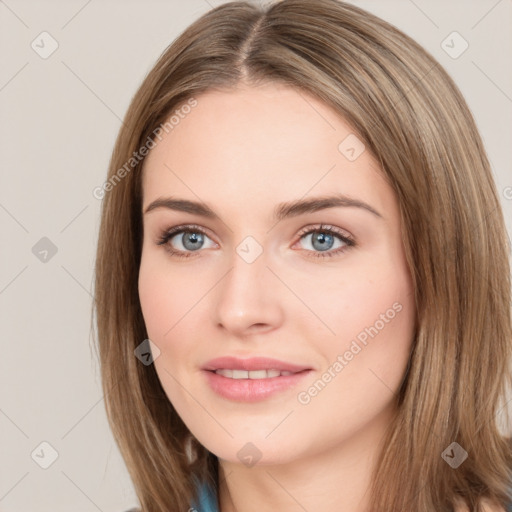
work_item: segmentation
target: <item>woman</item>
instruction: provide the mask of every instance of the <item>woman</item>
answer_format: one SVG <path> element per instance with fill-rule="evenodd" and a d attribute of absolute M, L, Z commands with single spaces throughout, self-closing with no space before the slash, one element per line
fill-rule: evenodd
<path fill-rule="evenodd" d="M 393 511 L 503 511 L 510 500 L 511 443 L 498 424 L 510 375 L 508 365 L 511 356 L 510 275 L 504 222 L 486 154 L 469 109 L 453 81 L 429 54 L 399 30 L 361 9 L 333 0 L 285 0 L 262 8 L 239 1 L 218 6 L 194 23 L 165 51 L 133 99 L 115 146 L 105 187 L 96 269 L 96 309 L 103 384 L 109 421 L 131 475 L 144 512 L 197 509 L 227 512 L 256 510 Z"/>

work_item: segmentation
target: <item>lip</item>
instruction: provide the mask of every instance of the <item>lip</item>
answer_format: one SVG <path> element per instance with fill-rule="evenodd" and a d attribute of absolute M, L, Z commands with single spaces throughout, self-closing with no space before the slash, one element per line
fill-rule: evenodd
<path fill-rule="evenodd" d="M 202 369 L 208 384 L 215 393 L 226 399 L 239 402 L 257 402 L 271 397 L 294 387 L 314 370 L 309 367 L 290 363 L 267 357 L 258 357 L 243 359 L 228 356 L 214 359 L 208 362 Z M 219 369 L 236 369 L 250 371 L 254 370 L 273 369 L 283 371 L 293 372 L 292 375 L 274 377 L 262 379 L 233 379 L 214 373 Z"/>
<path fill-rule="evenodd" d="M 273 358 L 263 357 L 255 357 L 244 359 L 231 356 L 226 356 L 213 359 L 207 362 L 202 368 L 203 370 L 214 371 L 220 369 L 235 369 L 251 371 L 254 370 L 273 369 L 283 371 L 289 371 L 295 373 L 311 369 L 311 367 L 304 365 L 300 365 L 282 361 Z"/>

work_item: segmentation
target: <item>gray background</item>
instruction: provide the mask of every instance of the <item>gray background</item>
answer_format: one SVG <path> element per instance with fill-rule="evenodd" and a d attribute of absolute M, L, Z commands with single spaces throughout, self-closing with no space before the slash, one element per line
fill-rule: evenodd
<path fill-rule="evenodd" d="M 91 192 L 103 182 L 114 141 L 129 102 L 144 77 L 166 46 L 197 17 L 223 2 L 210 0 L 125 1 L 115 0 L 37 1 L 0 0 L 1 65 L 0 70 L 0 146 L 2 158 L 0 197 L 0 219 L 3 235 L 0 266 L 0 307 L 2 322 L 2 353 L 0 359 L 0 512 L 122 511 L 137 503 L 131 484 L 106 422 L 97 361 L 90 346 L 90 315 L 95 246 L 98 231 L 100 203 Z M 512 0 L 435 1 L 419 0 L 356 0 L 352 2 L 395 24 L 427 48 L 453 76 L 472 108 L 488 150 L 510 232 L 512 228 L 512 174 L 510 153 L 512 138 Z M 48 442 L 59 455 L 46 470 L 39 466 L 52 463 L 52 449 L 40 443 Z M 457 36 L 448 36 L 456 30 L 470 46 L 455 59 L 465 43 Z M 53 44 L 58 44 L 57 50 L 48 56 Z"/>

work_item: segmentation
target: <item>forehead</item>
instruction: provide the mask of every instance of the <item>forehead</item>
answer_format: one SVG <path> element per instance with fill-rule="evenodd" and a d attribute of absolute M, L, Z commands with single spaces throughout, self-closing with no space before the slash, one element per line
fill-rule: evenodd
<path fill-rule="evenodd" d="M 149 153 L 144 164 L 143 192 L 145 204 L 161 195 L 172 194 L 215 203 L 219 201 L 245 209 L 251 206 L 248 202 L 249 198 L 273 198 L 276 202 L 296 199 L 305 195 L 338 192 L 357 195 L 359 199 L 372 201 L 377 208 L 385 209 L 391 192 L 382 177 L 379 166 L 368 150 L 364 151 L 355 160 L 347 158 L 345 141 L 349 141 L 349 145 L 360 144 L 353 130 L 336 112 L 313 96 L 281 84 L 267 84 L 257 87 L 241 87 L 226 91 L 209 91 L 196 97 L 197 105 L 179 116 L 179 120 L 173 127 Z"/>

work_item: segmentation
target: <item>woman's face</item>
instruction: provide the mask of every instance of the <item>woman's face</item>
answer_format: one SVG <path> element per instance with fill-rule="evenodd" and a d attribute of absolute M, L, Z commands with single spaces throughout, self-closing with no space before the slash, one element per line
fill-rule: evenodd
<path fill-rule="evenodd" d="M 196 97 L 197 105 L 175 119 L 174 126 L 150 152 L 145 162 L 143 182 L 144 239 L 139 281 L 140 302 L 150 340 L 156 345 L 154 365 L 164 390 L 181 418 L 200 443 L 223 460 L 246 465 L 283 463 L 341 449 L 353 450 L 355 457 L 375 447 L 392 416 L 395 396 L 406 371 L 414 329 L 414 306 L 412 285 L 403 248 L 398 204 L 392 189 L 383 178 L 378 165 L 340 116 L 310 95 L 275 84 L 223 92 L 211 91 Z M 183 230 L 164 236 L 175 226 Z M 239 360 L 212 361 L 225 356 Z M 253 358 L 271 358 L 278 361 L 258 361 Z"/>

